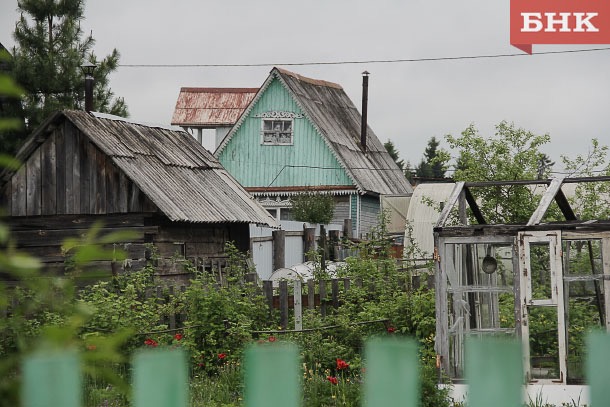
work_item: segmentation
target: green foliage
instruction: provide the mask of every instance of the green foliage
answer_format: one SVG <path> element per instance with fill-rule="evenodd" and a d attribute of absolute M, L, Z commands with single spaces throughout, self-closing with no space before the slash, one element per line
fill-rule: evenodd
<path fill-rule="evenodd" d="M 458 153 L 458 164 L 453 178 L 457 181 L 528 180 L 534 180 L 539 177 L 540 161 L 544 155 L 539 149 L 550 141 L 549 135 L 539 136 L 506 122 L 502 122 L 496 126 L 496 135 L 492 138 L 484 138 L 472 125 L 463 131 L 460 137 L 446 136 L 451 149 Z M 538 199 L 534 199 L 534 192 L 526 186 L 518 185 L 511 185 L 501 188 L 479 188 L 471 190 L 489 224 L 509 224 L 527 221 L 537 206 Z M 544 176 L 548 175 L 550 168 L 545 167 Z"/>
<path fill-rule="evenodd" d="M 578 217 L 583 220 L 600 219 L 608 219 L 610 216 L 610 182 L 590 182 L 577 185 L 575 197 L 572 201 Z M 597 139 L 593 139 L 589 152 L 586 156 L 580 155 L 573 159 L 571 159 L 566 156 L 561 157 L 564 166 L 571 176 L 589 177 L 598 176 L 610 176 L 610 163 L 608 160 L 608 146 L 601 145 Z"/>
<path fill-rule="evenodd" d="M 295 220 L 299 221 L 312 223 L 327 224 L 331 222 L 334 213 L 335 203 L 333 196 L 328 194 L 322 194 L 318 192 L 305 192 L 291 198 L 293 215 Z"/>
<path fill-rule="evenodd" d="M 400 159 L 399 154 L 399 152 L 397 151 L 395 146 L 391 140 L 388 140 L 388 141 L 384 143 L 384 147 L 391 157 L 395 162 L 402 172 L 403 171 L 405 170 L 405 164 L 404 160 Z"/>
<path fill-rule="evenodd" d="M 25 95 L 22 101 L 27 124 L 27 133 L 38 127 L 54 110 L 83 108 L 84 102 L 84 78 L 80 68 L 85 60 L 98 65 L 95 71 L 94 110 L 127 117 L 127 108 L 122 98 L 115 98 L 108 85 L 108 75 L 118 67 L 119 53 L 115 48 L 110 55 L 98 61 L 92 50 L 95 42 L 92 35 L 85 36 L 80 26 L 84 11 L 84 0 L 20 0 L 17 6 L 22 15 L 16 24 L 14 36 L 17 43 L 12 62 L 12 68 L 15 80 L 25 89 Z"/>
<path fill-rule="evenodd" d="M 447 165 L 448 161 L 447 152 L 439 148 L 440 142 L 433 136 L 429 141 L 424 153 L 424 157 L 415 170 L 415 176 L 426 179 L 441 179 L 445 177 L 445 173 L 447 169 Z"/>

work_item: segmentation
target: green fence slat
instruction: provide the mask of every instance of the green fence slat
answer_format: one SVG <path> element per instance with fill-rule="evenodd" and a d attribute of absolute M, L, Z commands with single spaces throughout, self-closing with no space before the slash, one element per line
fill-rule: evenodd
<path fill-rule="evenodd" d="M 245 407 L 298 407 L 301 399 L 301 393 L 298 352 L 296 345 L 285 342 L 278 343 L 254 345 L 246 349 L 244 357 L 244 381 L 245 385 L 244 396 Z"/>
<path fill-rule="evenodd" d="M 465 375 L 469 384 L 468 397 L 468 407 L 519 407 L 523 406 L 522 395 L 523 375 L 521 343 L 517 340 L 490 338 L 481 339 L 475 338 L 469 338 L 466 343 L 466 364 Z"/>
<path fill-rule="evenodd" d="M 74 351 L 51 351 L 47 350 L 37 352 L 25 358 L 23 364 L 22 403 L 23 407 L 80 407 L 82 399 L 82 386 L 78 354 Z"/>
<path fill-rule="evenodd" d="M 378 407 L 397 406 L 414 407 L 418 405 L 419 399 L 419 364 L 417 346 L 414 341 L 403 338 L 374 338 L 366 342 L 365 353 L 366 366 L 364 388 L 364 407 Z"/>
<path fill-rule="evenodd" d="M 180 349 L 170 349 L 164 350 L 155 349 L 139 351 L 134 357 L 133 364 L 134 369 L 133 384 L 134 407 L 186 407 L 189 401 L 188 392 L 188 372 L 185 352 Z"/>
<path fill-rule="evenodd" d="M 587 339 L 586 372 L 587 383 L 590 385 L 590 406 L 597 407 L 608 405 L 610 401 L 610 335 L 604 332 L 593 332 L 588 335 Z"/>

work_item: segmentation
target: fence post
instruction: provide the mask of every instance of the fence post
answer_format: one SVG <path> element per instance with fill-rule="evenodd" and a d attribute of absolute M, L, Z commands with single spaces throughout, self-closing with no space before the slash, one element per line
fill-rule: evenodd
<path fill-rule="evenodd" d="M 293 293 L 294 301 L 294 311 L 295 331 L 301 331 L 303 327 L 302 320 L 302 282 L 298 279 L 294 281 Z"/>
<path fill-rule="evenodd" d="M 364 407 L 391 406 L 398 405 L 408 407 L 414 407 L 418 405 L 419 399 L 419 377 L 417 344 L 411 340 L 400 338 L 375 338 L 367 342 L 365 349 L 367 363 L 364 381 Z"/>
<path fill-rule="evenodd" d="M 244 380 L 245 385 L 244 396 L 244 407 L 298 407 L 301 399 L 301 387 L 299 383 L 299 375 L 298 350 L 295 344 L 284 342 L 272 343 L 274 344 L 254 345 L 245 351 L 244 360 L 245 375 Z"/>
<path fill-rule="evenodd" d="M 489 337 L 482 340 L 477 338 L 468 338 L 466 345 L 466 359 L 465 374 L 469 383 L 468 402 L 468 407 L 511 407 L 523 405 L 522 396 L 523 371 L 522 362 L 521 343 L 517 340 L 505 340 Z"/>
<path fill-rule="evenodd" d="M 309 258 L 308 254 L 315 250 L 315 228 L 304 228 L 303 241 L 304 261 L 313 260 Z"/>
<path fill-rule="evenodd" d="M 311 279 L 310 278 L 307 282 L 308 290 L 308 308 L 310 309 L 314 309 L 315 307 L 315 280 Z"/>
<path fill-rule="evenodd" d="M 264 294 L 266 298 L 267 304 L 269 308 L 269 315 L 271 316 L 273 313 L 274 307 L 273 300 L 273 285 L 272 281 L 268 280 L 264 280 L 263 283 L 263 288 Z"/>
<path fill-rule="evenodd" d="M 280 325 L 283 330 L 287 329 L 288 317 L 288 288 L 286 279 L 279 282 L 279 297 L 280 319 Z"/>
<path fill-rule="evenodd" d="M 75 351 L 54 352 L 47 350 L 37 352 L 25 358 L 23 364 L 22 407 L 80 407 L 82 400 L 82 384 L 79 366 L 79 359 Z"/>
<path fill-rule="evenodd" d="M 272 233 L 273 242 L 272 240 L 273 248 L 273 271 L 285 267 L 285 230 L 274 230 Z"/>
<path fill-rule="evenodd" d="M 161 350 L 145 350 L 137 353 L 133 359 L 134 370 L 133 383 L 134 407 L 186 407 L 189 401 L 188 390 L 188 373 L 185 354 L 181 349 Z"/>
<path fill-rule="evenodd" d="M 327 313 L 326 294 L 326 281 L 324 280 L 319 280 L 319 291 L 320 303 L 320 307 L 321 317 L 325 317 Z"/>

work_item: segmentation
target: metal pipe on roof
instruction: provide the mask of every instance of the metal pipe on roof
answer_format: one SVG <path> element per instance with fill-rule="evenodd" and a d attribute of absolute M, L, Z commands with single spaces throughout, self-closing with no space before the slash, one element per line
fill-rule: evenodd
<path fill-rule="evenodd" d="M 367 70 L 362 73 L 363 78 L 362 87 L 363 87 L 362 98 L 362 108 L 361 131 L 361 147 L 364 153 L 366 153 L 367 147 L 366 138 L 367 140 L 367 118 L 368 96 L 368 81 L 370 73 Z"/>

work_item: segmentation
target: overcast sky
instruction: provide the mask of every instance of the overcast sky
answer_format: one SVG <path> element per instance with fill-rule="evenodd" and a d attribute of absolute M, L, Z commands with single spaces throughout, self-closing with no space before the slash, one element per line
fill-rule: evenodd
<path fill-rule="evenodd" d="M 485 135 L 492 135 L 496 124 L 503 120 L 539 134 L 549 133 L 552 141 L 543 150 L 559 163 L 559 155 L 586 154 L 594 137 L 606 145 L 610 145 L 610 50 L 592 52 L 444 61 L 298 66 L 288 66 L 281 63 L 432 58 L 521 53 L 509 44 L 509 0 L 470 0 L 450 1 L 428 0 L 347 0 L 294 2 L 289 0 L 225 1 L 195 0 L 88 0 L 82 26 L 86 32 L 92 30 L 96 43 L 94 51 L 99 59 L 116 48 L 121 52 L 121 64 L 270 64 L 262 67 L 186 68 L 145 68 L 121 67 L 111 77 L 111 89 L 125 99 L 133 120 L 169 124 L 180 87 L 257 87 L 262 85 L 273 65 L 277 64 L 300 74 L 341 84 L 357 106 L 361 103 L 361 71 L 370 71 L 369 106 L 369 124 L 382 141 L 393 140 L 402 158 L 416 165 L 421 159 L 428 140 L 433 136 L 444 141 L 445 134 L 457 135 L 472 123 Z M 12 34 L 17 16 L 17 0 L 0 0 L 0 40 L 9 50 L 14 44 Z M 534 46 L 534 52 L 602 48 L 607 46 Z"/>

